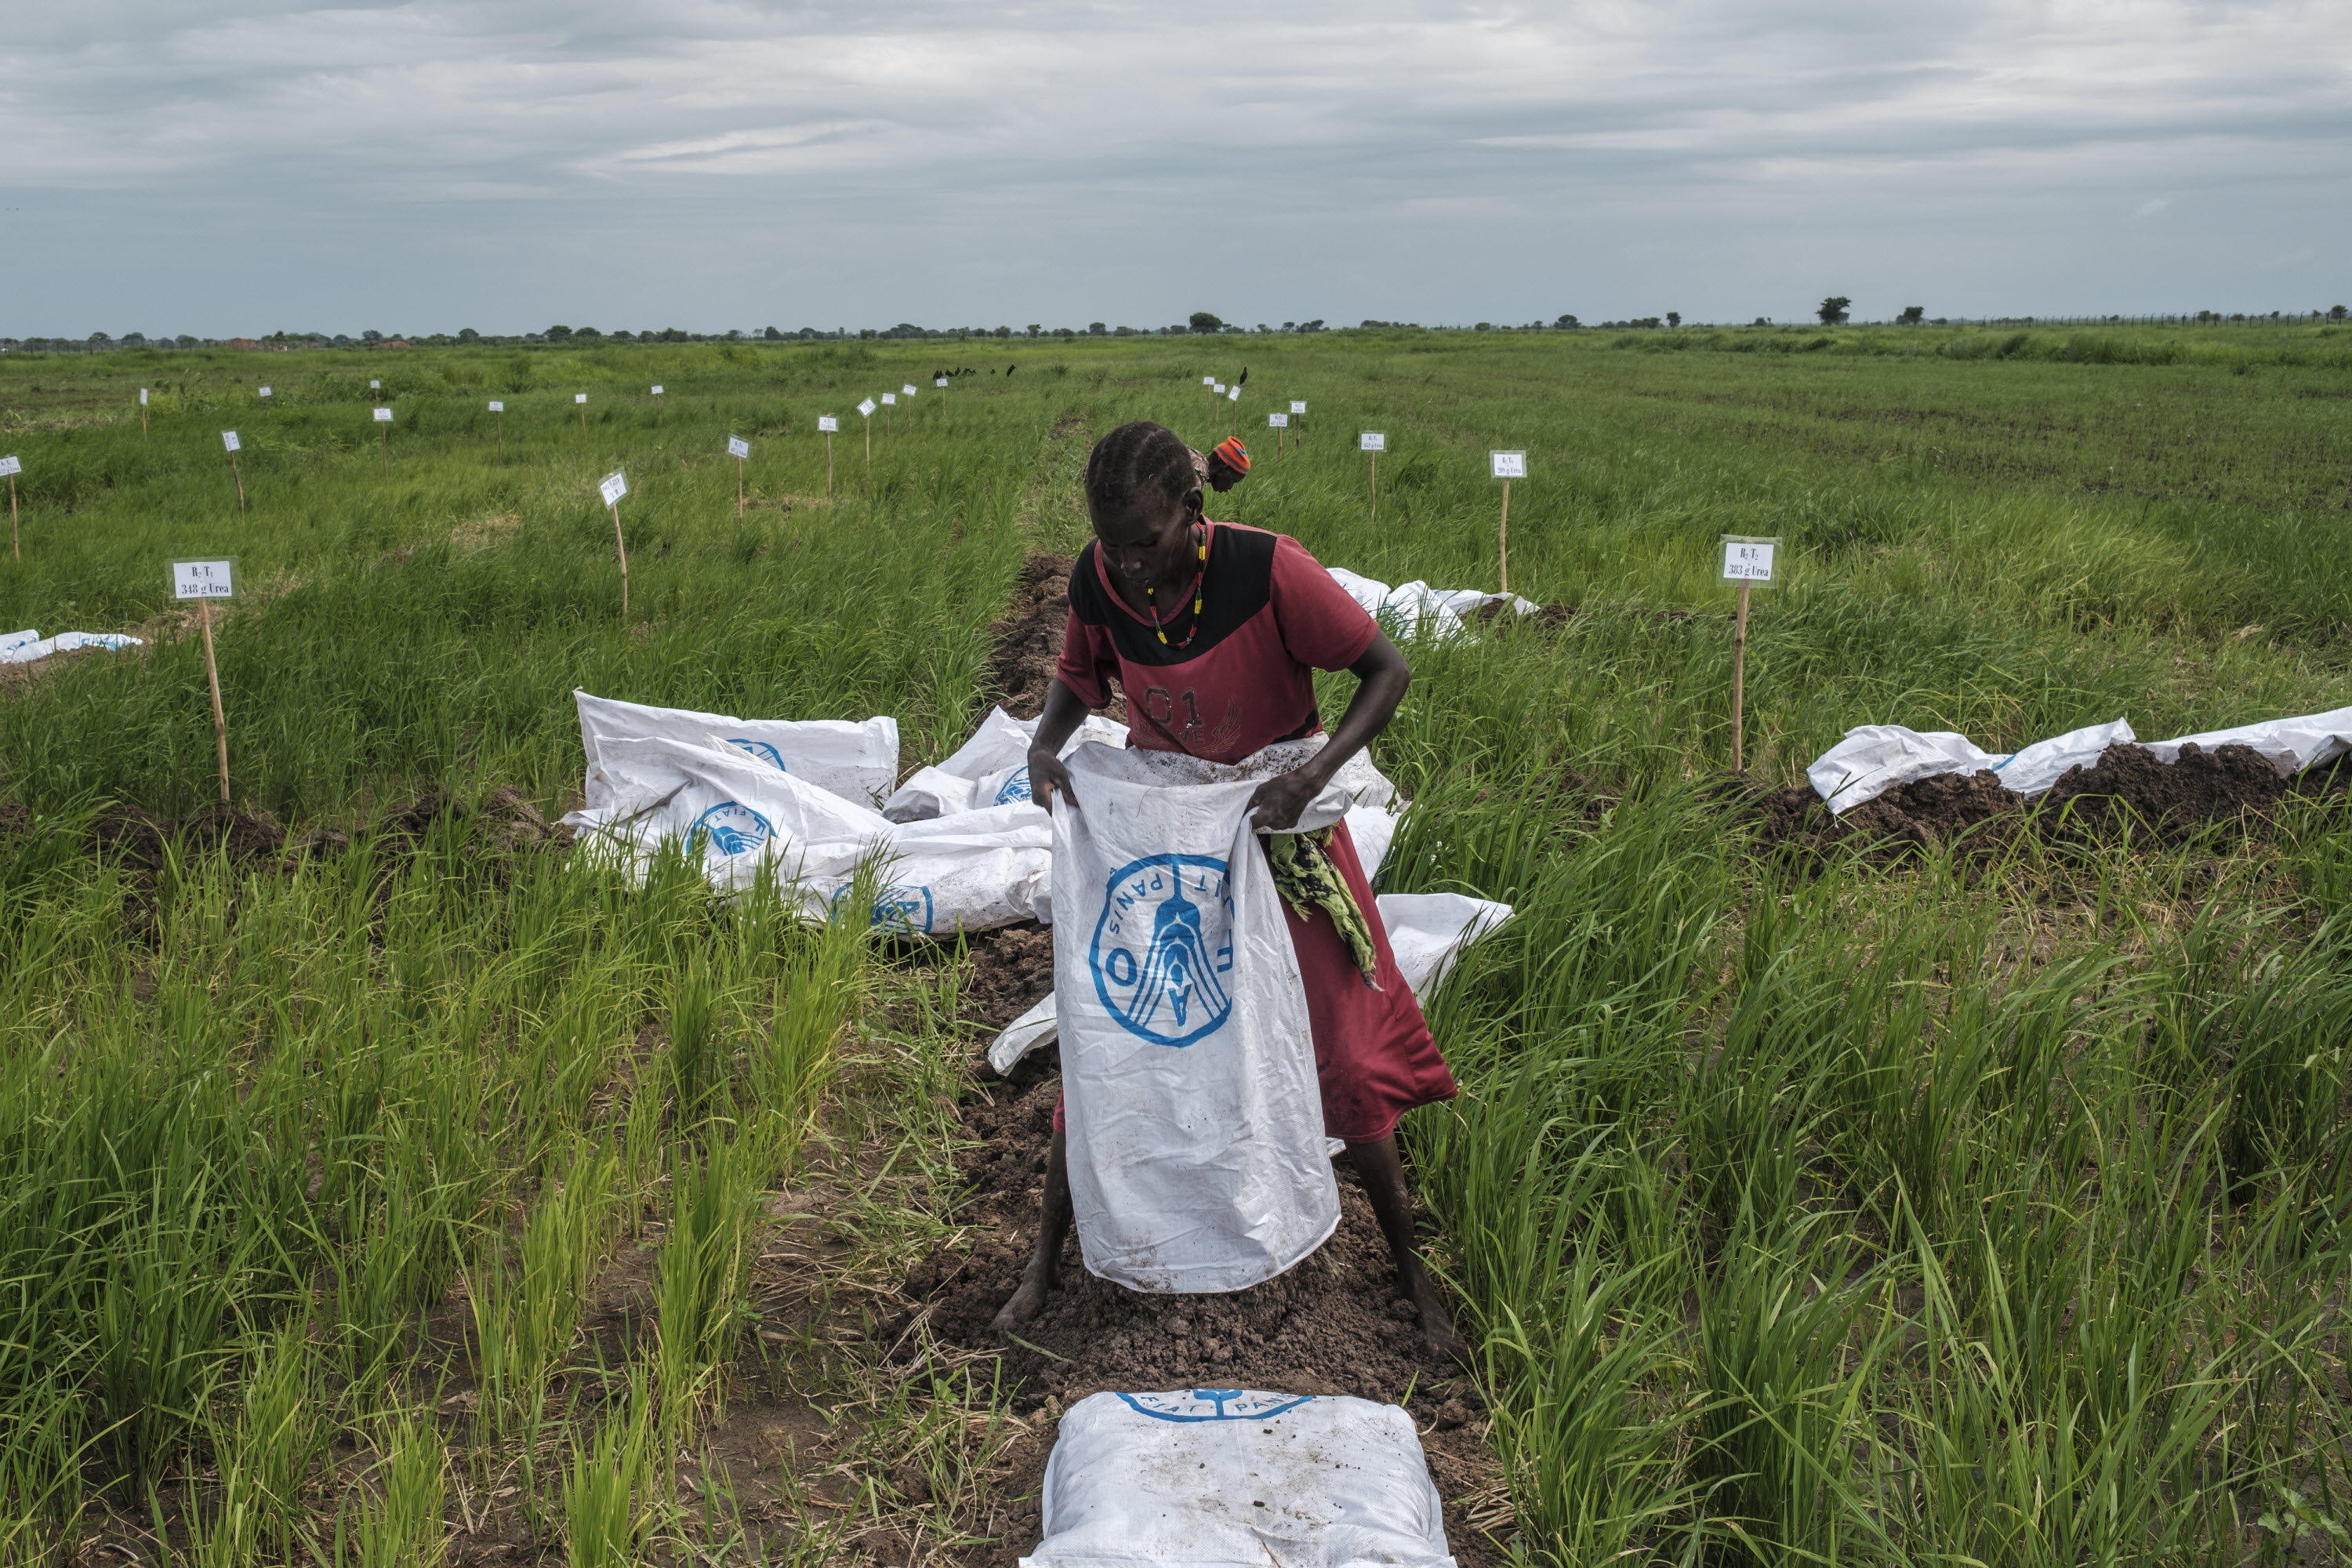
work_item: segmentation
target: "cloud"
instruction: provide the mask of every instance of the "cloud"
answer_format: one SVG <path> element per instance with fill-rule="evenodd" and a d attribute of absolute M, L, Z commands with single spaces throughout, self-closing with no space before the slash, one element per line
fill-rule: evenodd
<path fill-rule="evenodd" d="M 2143 218 L 2152 216 L 2164 211 L 2171 205 L 2168 198 L 2156 198 L 2144 203 L 2130 215 L 2135 218 Z"/>
<path fill-rule="evenodd" d="M 604 0 L 301 5 L 240 0 L 198 12 L 160 0 L 93 0 L 27 15 L 10 42 L 11 88 L 0 97 L 0 206 L 24 206 L 0 231 L 1 331 L 92 330 L 128 309 L 178 313 L 173 330 L 241 330 L 290 299 L 331 327 L 356 313 L 516 328 L 540 320 L 803 316 L 813 323 L 1075 317 L 1173 321 L 1197 306 L 1249 318 L 1520 319 L 1555 314 L 1787 315 L 1826 291 L 1937 299 L 1935 311 L 2154 309 L 2222 297 L 2264 261 L 2305 248 L 2340 255 L 2348 221 L 2307 191 L 2340 172 L 2352 101 L 2334 0 L 1577 0 L 1539 7 L 1454 0 L 1299 0 L 1286 7 L 1037 0 L 1020 8 L 919 0 L 865 10 L 804 0 L 688 0 L 655 8 Z M 2128 251 L 2110 250 L 2114 191 L 2155 184 L 2209 221 L 2143 232 Z"/>

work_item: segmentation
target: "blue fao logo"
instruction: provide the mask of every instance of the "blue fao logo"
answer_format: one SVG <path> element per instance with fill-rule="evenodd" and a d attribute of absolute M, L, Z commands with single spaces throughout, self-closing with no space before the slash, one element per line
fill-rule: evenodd
<path fill-rule="evenodd" d="M 1089 953 L 1089 964 L 1099 1000 L 1125 1028 L 1146 1040 L 1170 1047 L 1188 1047 L 1220 1027 L 1231 1013 L 1233 999 L 1223 978 L 1233 969 L 1232 906 L 1226 860 L 1203 856 L 1165 854 L 1137 860 L 1111 876 Z"/>
<path fill-rule="evenodd" d="M 993 805 L 997 805 L 1031 801 L 1033 797 L 1029 768 L 1024 764 L 1009 776 L 994 795 Z"/>
<path fill-rule="evenodd" d="M 1270 1420 L 1311 1402 L 1314 1396 L 1246 1390 L 1196 1389 L 1183 1392 L 1120 1394 L 1117 1396 L 1138 1414 L 1173 1423 Z"/>
<path fill-rule="evenodd" d="M 789 772 L 778 750 L 771 743 L 746 738 L 729 738 L 726 742 L 755 759 L 768 763 L 781 772 Z"/>
<path fill-rule="evenodd" d="M 727 801 L 709 808 L 693 824 L 688 838 L 706 841 L 724 855 L 737 855 L 758 849 L 773 835 L 770 823 L 757 812 L 734 801 Z"/>
<path fill-rule="evenodd" d="M 915 885 L 896 885 L 878 890 L 870 910 L 869 927 L 879 930 L 928 933 L 931 928 L 934 911 L 931 893 L 928 888 Z M 835 919 L 838 919 L 845 902 L 855 890 L 855 883 L 845 883 L 837 888 L 828 902 Z"/>

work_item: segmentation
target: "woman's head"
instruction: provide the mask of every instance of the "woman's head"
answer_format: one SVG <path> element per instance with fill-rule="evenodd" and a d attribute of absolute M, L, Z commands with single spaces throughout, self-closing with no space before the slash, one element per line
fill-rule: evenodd
<path fill-rule="evenodd" d="M 1188 447 L 1166 427 L 1140 420 L 1118 427 L 1096 443 L 1086 468 L 1085 488 L 1089 514 L 1107 563 L 1116 574 L 1140 589 L 1175 587 L 1190 577 L 1194 553 L 1192 532 L 1202 518 L 1201 487 Z"/>

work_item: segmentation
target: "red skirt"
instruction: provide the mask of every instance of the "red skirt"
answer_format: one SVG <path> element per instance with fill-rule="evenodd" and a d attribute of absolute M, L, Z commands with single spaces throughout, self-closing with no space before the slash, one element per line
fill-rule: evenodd
<path fill-rule="evenodd" d="M 1459 1090 L 1431 1035 L 1417 1000 L 1397 968 L 1384 926 L 1345 823 L 1332 830 L 1329 852 L 1366 917 L 1377 952 L 1379 989 L 1367 984 L 1329 915 L 1318 909 L 1303 920 L 1286 902 L 1283 906 L 1306 994 L 1328 1136 L 1349 1142 L 1375 1142 L 1391 1134 L 1402 1115 L 1414 1107 L 1453 1098 Z M 1056 1131 L 1066 1131 L 1065 1106 L 1057 1102 L 1053 1123 Z"/>

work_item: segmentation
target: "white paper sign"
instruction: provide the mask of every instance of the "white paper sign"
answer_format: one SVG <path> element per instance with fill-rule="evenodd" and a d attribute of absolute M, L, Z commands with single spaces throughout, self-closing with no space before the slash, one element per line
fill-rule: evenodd
<path fill-rule="evenodd" d="M 1203 385 L 1209 385 L 1213 386 L 1216 384 L 1213 375 L 1202 375 L 1202 382 Z"/>
<path fill-rule="evenodd" d="M 0 458 L 0 476 L 11 476 L 21 472 L 21 465 L 18 457 L 12 455 Z"/>
<path fill-rule="evenodd" d="M 232 430 L 223 432 L 223 438 L 226 450 L 235 452 L 240 449 L 240 444 L 237 433 Z"/>
<path fill-rule="evenodd" d="M 910 398 L 918 394 L 918 388 L 911 384 L 902 384 L 901 393 Z"/>
<path fill-rule="evenodd" d="M 943 389 L 947 387 L 949 384 L 947 378 L 943 377 L 935 377 L 934 382 L 935 387 Z"/>
<path fill-rule="evenodd" d="M 272 395 L 272 387 L 265 385 L 258 388 L 258 395 L 263 398 L 269 398 Z"/>
<path fill-rule="evenodd" d="M 1228 391 L 1224 384 L 1212 382 L 1213 391 L 1220 395 Z"/>
<path fill-rule="evenodd" d="M 584 405 L 588 400 L 587 395 L 583 394 L 577 394 L 575 396 L 575 404 Z"/>
<path fill-rule="evenodd" d="M 1269 413 L 1267 417 L 1269 427 L 1282 428 L 1287 426 L 1289 417 L 1286 413 Z"/>
<path fill-rule="evenodd" d="M 1229 401 L 1237 401 L 1242 393 L 1239 385 L 1234 385 L 1228 390 L 1227 395 Z"/>
<path fill-rule="evenodd" d="M 600 494 L 609 509 L 627 493 L 627 487 L 624 472 L 617 470 L 604 479 L 600 484 Z"/>
<path fill-rule="evenodd" d="M 380 379 L 371 379 L 369 385 L 372 390 L 380 390 L 381 386 Z"/>
<path fill-rule="evenodd" d="M 873 399 L 869 398 L 861 402 L 857 406 L 861 416 L 870 419 L 877 406 Z"/>
<path fill-rule="evenodd" d="M 1754 582 L 1772 582 L 1774 559 L 1779 538 L 1760 538 L 1738 536 L 1723 536 L 1725 552 L 1722 577 L 1726 581 Z"/>
<path fill-rule="evenodd" d="M 176 561 L 172 563 L 172 578 L 176 600 L 233 597 L 233 560 L 223 559 L 205 561 Z"/>
<path fill-rule="evenodd" d="M 653 384 L 651 388 L 651 395 L 655 396 L 660 396 L 664 395 L 664 387 L 660 384 Z"/>
<path fill-rule="evenodd" d="M 149 392 L 148 388 L 141 387 L 139 391 L 139 402 L 142 406 L 149 403 Z"/>
<path fill-rule="evenodd" d="M 821 416 L 818 419 L 818 427 L 821 432 L 829 433 L 838 431 L 837 418 L 833 416 Z"/>
<path fill-rule="evenodd" d="M 1490 456 L 1492 478 L 1502 479 L 1525 479 L 1527 475 L 1526 453 L 1522 451 L 1491 451 Z"/>
<path fill-rule="evenodd" d="M 747 440 L 730 436 L 728 440 L 727 448 L 729 455 L 739 459 L 748 458 L 750 449 Z"/>
<path fill-rule="evenodd" d="M 1289 411 L 1292 415 L 1304 416 L 1307 411 L 1307 406 L 1306 401 L 1295 400 L 1290 403 Z"/>
<path fill-rule="evenodd" d="M 1360 434 L 1360 449 L 1369 452 L 1377 452 L 1385 450 L 1385 433 L 1375 433 L 1368 432 Z"/>
<path fill-rule="evenodd" d="M 503 413 L 503 401 L 490 401 L 488 405 L 489 411 L 496 413 Z"/>
<path fill-rule="evenodd" d="M 392 421 L 394 416 L 392 407 L 379 406 L 373 409 L 373 417 L 375 421 L 388 423 Z"/>
<path fill-rule="evenodd" d="M 886 392 L 880 395 L 881 404 L 896 405 L 897 395 Z"/>

